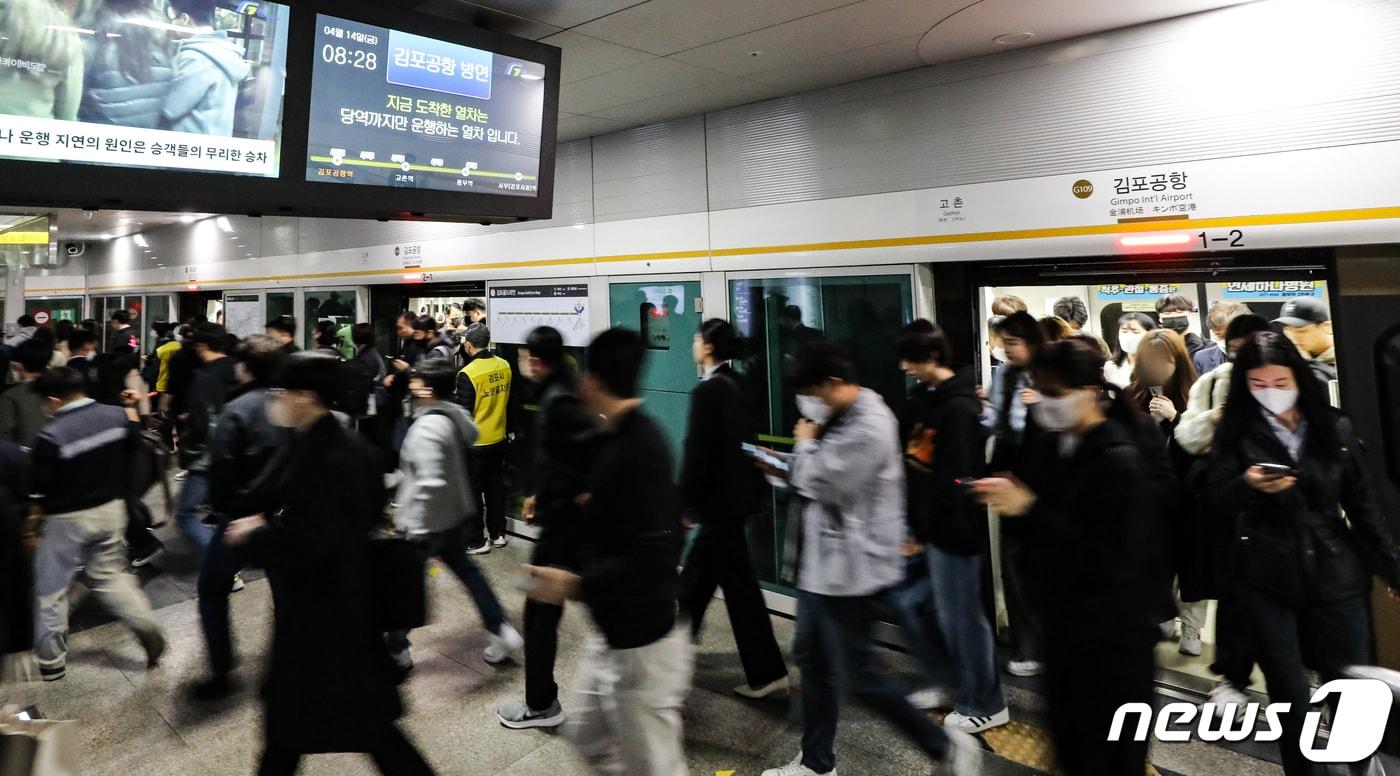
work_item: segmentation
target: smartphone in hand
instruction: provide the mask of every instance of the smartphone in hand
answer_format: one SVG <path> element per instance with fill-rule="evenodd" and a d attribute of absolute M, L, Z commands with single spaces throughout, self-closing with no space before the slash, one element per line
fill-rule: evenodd
<path fill-rule="evenodd" d="M 1271 476 L 1280 477 L 1297 476 L 1298 472 L 1295 468 L 1286 465 L 1273 463 L 1257 463 L 1253 465 L 1260 469 L 1266 474 Z"/>

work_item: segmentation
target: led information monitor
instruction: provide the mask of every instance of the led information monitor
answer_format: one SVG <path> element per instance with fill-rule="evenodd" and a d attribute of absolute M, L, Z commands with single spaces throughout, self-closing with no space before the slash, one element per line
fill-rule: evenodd
<path fill-rule="evenodd" d="M 0 158 L 41 162 L 93 164 L 271 177 L 279 176 L 290 8 L 279 3 L 246 1 L 219 5 L 181 0 L 87 3 L 70 4 L 41 0 L 18 0 L 0 6 Z"/>
<path fill-rule="evenodd" d="M 546 69 L 543 64 L 482 49 L 325 15 L 318 15 L 312 82 L 306 180 L 319 183 L 399 187 L 520 197 L 538 196 Z"/>

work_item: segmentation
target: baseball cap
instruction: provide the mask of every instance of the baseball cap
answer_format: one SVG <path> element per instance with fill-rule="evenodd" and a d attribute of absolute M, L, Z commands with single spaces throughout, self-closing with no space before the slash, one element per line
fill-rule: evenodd
<path fill-rule="evenodd" d="M 481 348 L 485 348 L 490 344 L 491 334 L 489 327 L 483 323 L 477 323 L 468 327 L 463 336 L 464 340 L 469 343 L 474 347 Z"/>
<path fill-rule="evenodd" d="M 1329 321 L 1330 315 L 1325 305 L 1313 298 L 1307 297 L 1301 297 L 1287 302 L 1282 306 L 1279 317 L 1273 322 L 1293 327 L 1302 327 Z"/>

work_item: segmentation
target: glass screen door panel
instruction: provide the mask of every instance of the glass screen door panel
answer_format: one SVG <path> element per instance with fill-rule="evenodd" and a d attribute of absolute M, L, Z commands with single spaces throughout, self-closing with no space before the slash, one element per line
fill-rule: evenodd
<path fill-rule="evenodd" d="M 754 356 L 739 366 L 757 402 L 756 421 L 761 443 L 783 452 L 792 450 L 792 430 L 798 418 L 794 391 L 785 384 L 784 371 L 805 344 L 825 339 L 841 345 L 851 352 L 861 384 L 881 394 L 892 408 L 899 409 L 905 398 L 908 385 L 891 348 L 899 328 L 913 320 L 912 277 L 907 273 L 730 279 L 729 286 L 732 321 L 754 346 Z M 775 489 L 766 501 L 763 513 L 749 521 L 749 542 L 760 581 L 769 589 L 791 594 L 790 581 L 781 569 L 789 502 L 786 493 Z"/>
<path fill-rule="evenodd" d="M 610 285 L 610 321 L 615 325 L 639 331 L 648 349 L 641 384 L 645 410 L 661 427 L 671 447 L 677 475 L 679 471 L 690 405 L 690 394 L 699 379 L 692 351 L 692 340 L 701 322 L 701 314 L 696 303 L 701 295 L 700 282 L 687 280 L 637 283 L 615 283 Z"/>

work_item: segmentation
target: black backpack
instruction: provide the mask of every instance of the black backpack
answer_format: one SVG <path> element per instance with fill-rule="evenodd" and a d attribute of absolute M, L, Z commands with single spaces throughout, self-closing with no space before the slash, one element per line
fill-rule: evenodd
<path fill-rule="evenodd" d="M 140 439 L 129 461 L 128 489 L 125 498 L 131 502 L 140 502 L 153 486 L 160 485 L 163 492 L 167 514 L 174 514 L 174 507 L 172 495 L 167 476 L 170 466 L 171 453 L 166 447 L 159 433 L 155 431 L 145 431 L 140 435 Z"/>

